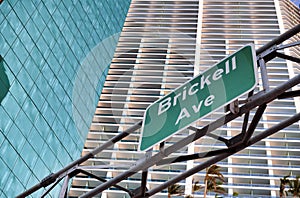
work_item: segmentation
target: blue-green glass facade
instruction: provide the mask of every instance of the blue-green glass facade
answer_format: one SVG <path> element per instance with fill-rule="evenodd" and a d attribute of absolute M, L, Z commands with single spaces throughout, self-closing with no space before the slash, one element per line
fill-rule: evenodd
<path fill-rule="evenodd" d="M 36 184 L 47 175 L 58 170 L 79 157 L 91 122 L 112 56 L 130 4 L 130 0 L 51 0 L 47 1 L 33 0 L 4 0 L 0 6 L 0 126 L 0 197 L 13 197 Z"/>

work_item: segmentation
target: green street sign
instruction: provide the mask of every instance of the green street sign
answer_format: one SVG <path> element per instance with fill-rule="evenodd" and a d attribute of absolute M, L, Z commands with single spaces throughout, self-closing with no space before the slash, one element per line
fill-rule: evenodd
<path fill-rule="evenodd" d="M 254 45 L 249 44 L 205 71 L 201 74 L 195 77 L 157 101 L 148 107 L 145 111 L 139 147 L 140 152 L 141 151 L 147 150 L 156 144 L 163 141 L 175 133 L 180 131 L 186 128 L 194 122 L 234 101 L 239 97 L 253 89 L 257 83 L 257 74 L 256 57 L 254 47 Z"/>

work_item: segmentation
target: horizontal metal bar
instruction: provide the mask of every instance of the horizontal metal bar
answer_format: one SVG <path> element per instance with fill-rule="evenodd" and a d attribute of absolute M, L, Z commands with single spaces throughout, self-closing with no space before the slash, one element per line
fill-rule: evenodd
<path fill-rule="evenodd" d="M 296 97 L 300 96 L 300 90 L 294 90 L 296 91 L 291 91 L 285 92 L 277 97 L 279 98 L 277 99 L 283 99 L 287 98 Z"/>

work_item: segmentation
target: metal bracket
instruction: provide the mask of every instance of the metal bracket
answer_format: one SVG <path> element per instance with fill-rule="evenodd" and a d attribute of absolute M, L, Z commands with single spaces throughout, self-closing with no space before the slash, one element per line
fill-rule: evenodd
<path fill-rule="evenodd" d="M 240 101 L 237 100 L 233 101 L 233 102 L 229 104 L 229 108 L 230 112 L 234 114 L 238 114 L 239 112 L 239 102 Z"/>
<path fill-rule="evenodd" d="M 258 61 L 262 59 L 266 59 L 267 57 L 273 57 L 274 55 L 273 53 L 278 49 L 276 44 L 272 46 L 261 53 L 257 55 L 257 59 Z M 272 58 L 270 58 L 271 61 Z M 268 58 L 267 60 L 269 60 Z"/>

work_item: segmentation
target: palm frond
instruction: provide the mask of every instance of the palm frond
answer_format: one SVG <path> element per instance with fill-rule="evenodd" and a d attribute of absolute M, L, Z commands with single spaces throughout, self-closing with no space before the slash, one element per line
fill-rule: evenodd
<path fill-rule="evenodd" d="M 205 178 L 206 187 L 207 191 L 212 191 L 218 193 L 225 194 L 226 190 L 218 185 L 220 185 L 224 183 L 225 181 L 223 174 L 221 172 L 221 167 L 215 164 L 206 169 L 206 173 Z"/>
<path fill-rule="evenodd" d="M 173 195 L 180 195 L 184 193 L 184 190 L 182 186 L 178 184 L 174 184 L 168 187 L 168 194 Z"/>

